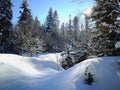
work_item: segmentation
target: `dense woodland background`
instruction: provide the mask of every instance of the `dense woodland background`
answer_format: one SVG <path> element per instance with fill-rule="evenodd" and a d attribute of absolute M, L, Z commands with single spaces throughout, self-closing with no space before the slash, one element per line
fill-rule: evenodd
<path fill-rule="evenodd" d="M 74 16 L 74 18 L 71 18 L 71 15 L 67 16 L 69 17 L 69 22 L 60 24 L 59 17 L 57 10 L 53 10 L 51 6 L 49 10 L 48 9 L 48 14 L 46 17 L 46 21 L 43 23 L 40 22 L 37 17 L 33 19 L 30 8 L 28 8 L 28 3 L 30 3 L 26 0 L 23 0 L 23 2 L 20 7 L 20 13 L 18 21 L 16 25 L 13 25 L 11 22 L 14 10 L 13 12 L 11 8 L 13 6 L 11 2 L 11 0 L 1 0 L 0 3 L 0 52 L 3 53 L 11 53 L 20 54 L 26 53 L 31 55 L 34 54 L 38 54 L 44 52 L 60 52 L 65 51 L 69 53 L 68 51 L 80 52 L 84 52 L 89 56 L 93 55 L 100 56 L 116 56 L 120 55 L 120 49 L 118 46 L 120 42 L 120 0 L 95 0 L 96 3 L 90 16 L 84 15 L 84 22 L 83 24 L 80 20 L 80 16 Z"/>

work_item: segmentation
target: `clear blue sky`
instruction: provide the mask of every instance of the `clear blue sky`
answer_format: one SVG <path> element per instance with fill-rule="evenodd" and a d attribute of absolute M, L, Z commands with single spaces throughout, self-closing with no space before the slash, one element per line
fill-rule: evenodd
<path fill-rule="evenodd" d="M 69 16 L 70 13 L 72 16 L 73 17 L 79 13 L 80 12 L 93 5 L 93 0 L 82 0 L 78 2 L 72 2 L 72 0 L 28 0 L 29 7 L 31 10 L 33 17 L 38 16 L 38 17 L 41 22 L 44 22 L 46 17 L 48 14 L 49 8 L 52 7 L 54 11 L 55 10 L 59 11 L 58 12 L 58 15 L 59 19 L 61 22 L 66 21 L 68 20 Z M 13 8 L 13 19 L 12 21 L 14 24 L 17 23 L 18 18 L 20 14 L 19 13 L 20 9 L 18 8 L 20 7 L 22 2 L 24 1 L 22 0 L 12 0 L 13 5 L 12 10 Z"/>

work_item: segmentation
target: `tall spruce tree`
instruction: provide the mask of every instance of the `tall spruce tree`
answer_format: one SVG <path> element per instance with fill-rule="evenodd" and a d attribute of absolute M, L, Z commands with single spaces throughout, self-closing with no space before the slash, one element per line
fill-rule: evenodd
<path fill-rule="evenodd" d="M 40 21 L 39 21 L 37 16 L 36 16 L 34 21 L 33 22 L 33 26 L 34 30 L 32 30 L 32 31 L 34 35 L 32 36 L 36 37 L 40 37 L 42 33 L 41 26 L 40 25 Z"/>
<path fill-rule="evenodd" d="M 65 24 L 63 22 L 61 26 L 61 31 L 60 31 L 63 39 L 67 39 L 65 37 Z"/>
<path fill-rule="evenodd" d="M 29 54 L 41 52 L 41 48 L 38 46 L 42 46 L 37 44 L 41 44 L 38 37 L 37 39 L 35 35 L 36 33 L 34 29 L 36 29 L 36 26 L 35 28 L 33 23 L 34 21 L 32 17 L 30 9 L 29 10 L 27 0 L 24 0 L 20 8 L 23 10 L 20 11 L 20 15 L 21 14 L 19 18 L 18 23 L 14 31 L 14 41 L 13 39 L 15 46 L 16 44 L 16 50 L 17 48 L 18 52 L 22 52 L 21 51 Z"/>
<path fill-rule="evenodd" d="M 27 0 L 23 0 L 23 2 L 20 8 L 21 9 L 20 14 L 21 14 L 19 18 L 18 23 L 20 25 L 24 25 L 25 26 L 26 25 L 30 27 L 32 23 L 33 19 L 31 14 L 31 10 L 28 8 L 28 4 Z"/>
<path fill-rule="evenodd" d="M 54 30 L 54 20 L 52 6 L 49 10 L 48 15 L 46 19 L 46 32 L 48 33 L 52 33 Z"/>
<path fill-rule="evenodd" d="M 61 38 L 59 28 L 59 24 L 58 15 L 57 11 L 54 11 L 54 13 L 51 7 L 48 13 L 48 15 L 46 21 L 46 31 L 47 35 L 46 36 L 47 50 L 49 52 L 57 52 L 62 51 L 60 50 L 64 47 L 62 45 L 64 44 L 61 42 Z"/>
<path fill-rule="evenodd" d="M 94 54 L 109 55 L 117 55 L 115 47 L 115 43 L 117 42 L 116 35 L 116 30 L 120 30 L 119 24 L 116 23 L 120 22 L 118 20 L 119 17 L 120 19 L 120 0 L 94 0 L 96 1 L 96 5 L 93 9 L 93 11 L 92 15 L 93 21 L 95 21 L 96 28 L 96 32 L 95 30 L 92 36 L 94 37 L 92 37 L 93 45 L 94 49 L 93 47 Z"/>
<path fill-rule="evenodd" d="M 69 19 L 68 30 L 68 42 L 69 44 L 73 44 L 74 37 L 73 36 L 73 26 L 72 22 L 71 15 L 69 15 Z"/>
<path fill-rule="evenodd" d="M 56 10 L 55 11 L 53 14 L 54 24 L 55 30 L 58 30 L 59 29 L 59 25 L 58 14 Z"/>
<path fill-rule="evenodd" d="M 10 33 L 11 33 L 12 25 L 11 21 L 12 17 L 12 8 L 11 10 L 12 5 L 11 0 L 0 0 L 0 52 L 6 52 L 4 53 L 9 52 L 10 52 L 11 46 Z"/>
<path fill-rule="evenodd" d="M 75 41 L 78 41 L 79 39 L 80 34 L 79 27 L 79 19 L 76 15 L 73 20 L 73 25 L 74 33 L 74 37 Z"/>

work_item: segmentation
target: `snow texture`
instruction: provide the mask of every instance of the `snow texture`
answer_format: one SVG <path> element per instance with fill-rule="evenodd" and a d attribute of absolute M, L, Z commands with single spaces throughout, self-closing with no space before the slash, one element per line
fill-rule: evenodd
<path fill-rule="evenodd" d="M 24 57 L 16 55 L 8 54 L 0 54 L 0 90 L 120 90 L 120 66 L 118 63 L 118 62 L 120 59 L 120 57 L 108 57 L 89 59 L 84 61 L 78 64 L 67 70 L 63 70 L 57 63 L 57 58 L 60 58 L 60 54 L 42 54 L 38 57 L 37 58 L 33 57 Z M 88 68 L 87 72 L 90 72 L 95 75 L 94 76 L 95 81 L 92 85 L 88 85 L 84 83 L 84 82 L 86 67 Z"/>
<path fill-rule="evenodd" d="M 120 41 L 118 41 L 117 43 L 116 41 L 115 48 L 120 48 Z"/>

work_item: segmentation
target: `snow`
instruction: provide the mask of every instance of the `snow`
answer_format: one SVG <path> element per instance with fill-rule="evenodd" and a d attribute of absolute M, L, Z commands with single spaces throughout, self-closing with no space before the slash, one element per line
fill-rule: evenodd
<path fill-rule="evenodd" d="M 110 26 L 110 25 L 105 22 L 104 22 L 100 24 L 102 24 L 102 25 L 107 27 Z"/>
<path fill-rule="evenodd" d="M 120 48 L 120 41 L 119 41 L 115 43 L 115 48 Z"/>
<path fill-rule="evenodd" d="M 115 30 L 116 33 L 120 34 L 120 30 Z"/>
<path fill-rule="evenodd" d="M 82 62 L 78 64 L 67 70 L 63 70 L 63 69 L 58 63 L 58 59 L 61 58 L 60 54 L 54 53 L 56 54 L 42 54 L 37 57 L 25 57 L 16 55 L 8 54 L 0 54 L 0 90 L 120 90 L 120 66 L 119 64 L 120 56 L 116 57 L 105 57 L 89 59 Z M 84 83 L 84 82 L 86 67 L 88 68 L 87 72 L 90 72 L 95 75 L 94 76 L 95 81 L 92 85 L 88 85 Z M 58 68 L 59 66 L 59 70 Z"/>

